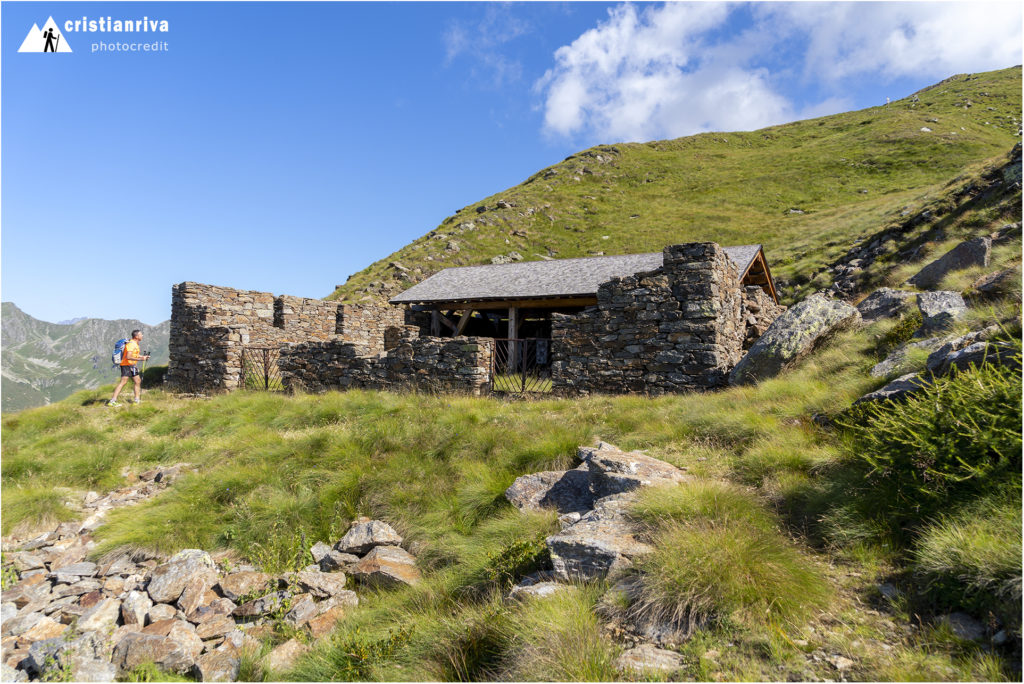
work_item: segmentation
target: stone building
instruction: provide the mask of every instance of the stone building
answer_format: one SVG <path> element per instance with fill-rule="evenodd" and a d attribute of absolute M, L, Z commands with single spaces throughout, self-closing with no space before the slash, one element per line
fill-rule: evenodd
<path fill-rule="evenodd" d="M 761 245 L 722 248 L 713 242 L 673 245 L 658 253 L 455 268 L 443 270 L 393 298 L 390 306 L 345 304 L 189 283 L 174 286 L 171 323 L 169 383 L 194 390 L 231 389 L 247 385 L 247 374 L 253 366 L 285 388 L 319 391 L 332 388 L 410 388 L 483 394 L 491 391 L 540 389 L 568 397 L 596 392 L 656 394 L 704 389 L 723 385 L 744 351 L 782 310 Z"/>

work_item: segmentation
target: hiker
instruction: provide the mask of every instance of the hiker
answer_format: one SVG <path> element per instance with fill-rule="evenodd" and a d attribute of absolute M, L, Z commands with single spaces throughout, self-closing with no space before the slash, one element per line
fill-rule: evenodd
<path fill-rule="evenodd" d="M 44 48 L 44 52 L 56 52 L 56 46 L 54 34 L 52 28 L 43 34 L 46 40 Z M 59 37 L 57 40 L 59 41 Z"/>
<path fill-rule="evenodd" d="M 136 329 L 131 332 L 131 338 L 125 345 L 120 365 L 121 378 L 107 406 L 120 406 L 116 399 L 130 377 L 134 382 L 134 396 L 132 403 L 138 404 L 140 400 L 141 388 L 141 377 L 136 363 L 141 360 L 148 360 L 149 356 L 141 354 L 139 344 L 143 337 L 141 330 Z"/>

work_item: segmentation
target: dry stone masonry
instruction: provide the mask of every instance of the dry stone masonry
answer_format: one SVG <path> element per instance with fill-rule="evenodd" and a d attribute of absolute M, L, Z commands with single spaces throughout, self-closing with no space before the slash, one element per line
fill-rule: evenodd
<path fill-rule="evenodd" d="M 242 348 L 249 346 L 278 347 L 285 344 L 314 341 L 338 341 L 350 344 L 367 354 L 383 351 L 386 327 L 405 325 L 404 312 L 394 307 L 349 304 L 254 291 L 247 291 L 188 282 L 173 286 L 170 340 L 170 360 L 166 382 L 181 389 L 199 391 L 236 389 L 241 381 Z"/>
<path fill-rule="evenodd" d="M 460 392 L 479 395 L 490 391 L 494 341 L 483 337 L 429 337 L 423 312 L 385 306 L 347 304 L 184 282 L 173 287 L 168 384 L 187 391 L 232 390 L 243 384 L 243 349 L 269 346 L 285 389 L 313 391 L 354 388 Z M 716 243 L 689 243 L 665 248 L 662 268 L 603 283 L 598 290 L 598 304 L 574 315 L 552 314 L 552 388 L 557 395 L 574 396 L 597 392 L 658 394 L 715 388 L 725 385 L 730 370 L 783 310 L 761 287 L 742 287 L 735 264 Z"/>
<path fill-rule="evenodd" d="M 692 243 L 665 247 L 663 268 L 612 280 L 599 286 L 598 305 L 575 315 L 554 315 L 552 323 L 553 355 L 552 380 L 554 391 L 562 395 L 633 392 L 654 394 L 709 389 L 726 384 L 730 370 L 741 358 L 749 326 L 766 326 L 778 309 L 768 297 L 748 292 L 741 285 L 737 270 L 722 248 L 714 243 Z"/>

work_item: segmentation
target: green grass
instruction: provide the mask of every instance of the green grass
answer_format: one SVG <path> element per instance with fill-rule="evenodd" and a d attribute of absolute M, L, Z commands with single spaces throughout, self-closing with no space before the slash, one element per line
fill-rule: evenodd
<path fill-rule="evenodd" d="M 713 622 L 763 627 L 773 623 L 800 624 L 813 611 L 827 605 L 828 586 L 811 561 L 797 550 L 781 532 L 778 523 L 751 494 L 733 485 L 715 481 L 697 481 L 683 488 L 655 489 L 643 493 L 633 511 L 646 524 L 657 551 L 640 563 L 641 598 L 628 610 L 643 622 L 675 624 L 683 634 Z"/>
<path fill-rule="evenodd" d="M 783 291 L 787 301 L 832 282 L 823 267 L 880 226 L 900 224 L 904 207 L 913 212 L 929 207 L 943 215 L 953 205 L 947 196 L 951 177 L 965 178 L 995 157 L 1002 157 L 1018 140 L 1016 125 L 1009 125 L 1009 117 L 1021 118 L 1021 71 L 1015 67 L 989 73 L 957 76 L 922 92 L 918 104 L 908 97 L 887 105 L 748 132 L 710 133 L 671 140 L 596 146 L 543 170 L 521 183 L 463 208 L 427 234 L 354 275 L 330 296 L 355 300 L 367 294 L 383 298 L 409 287 L 388 264 L 397 261 L 407 267 L 414 283 L 445 267 L 488 263 L 493 256 L 518 250 L 528 261 L 551 255 L 559 258 L 658 251 L 669 244 L 710 239 L 725 245 L 763 243 L 775 276 L 790 283 Z M 972 230 L 998 217 L 977 213 Z M 449 239 L 460 243 L 458 255 L 444 250 Z M 516 204 L 512 209 L 494 209 L 500 199 Z M 970 108 L 958 107 L 966 96 L 976 104 Z M 939 118 L 938 129 L 925 120 Z M 926 123 L 935 133 L 919 131 Z M 788 214 L 793 207 L 805 213 Z"/>

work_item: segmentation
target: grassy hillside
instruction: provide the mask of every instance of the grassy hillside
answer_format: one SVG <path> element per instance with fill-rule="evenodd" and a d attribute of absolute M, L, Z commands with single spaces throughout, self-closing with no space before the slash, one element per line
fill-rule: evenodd
<path fill-rule="evenodd" d="M 111 320 L 80 318 L 71 323 L 50 323 L 36 319 L 22 311 L 13 302 L 3 302 L 2 307 L 2 409 L 4 413 L 47 404 L 64 399 L 78 390 L 96 387 L 117 378 L 117 370 L 112 368 L 109 360 L 114 343 L 137 328 L 143 330 L 145 337 L 144 349 L 151 351 L 153 364 L 166 364 L 168 357 L 169 321 L 152 327 L 135 320 Z"/>
<path fill-rule="evenodd" d="M 335 298 L 389 297 L 444 267 L 489 263 L 492 257 L 516 252 L 525 260 L 658 251 L 667 244 L 709 239 L 724 244 L 764 243 L 775 275 L 785 284 L 799 274 L 814 275 L 859 238 L 901 218 L 905 207 L 923 203 L 966 168 L 1006 152 L 1019 138 L 1021 111 L 1021 68 L 1015 67 L 999 71 L 954 77 L 888 105 L 748 132 L 712 133 L 664 141 L 596 146 L 539 172 L 522 183 L 459 210 L 421 238 L 354 275 L 331 296 Z"/>
<path fill-rule="evenodd" d="M 361 588 L 362 604 L 285 677 L 301 680 L 599 680 L 616 679 L 617 625 L 678 613 L 699 616 L 703 627 L 679 647 L 691 678 L 728 680 L 834 679 L 837 654 L 853 662 L 846 678 L 873 680 L 1019 679 L 1020 589 L 1020 376 L 995 370 L 967 373 L 884 417 L 847 411 L 853 399 L 880 384 L 867 375 L 892 324 L 886 321 L 840 337 L 792 372 L 757 386 L 654 399 L 627 397 L 507 403 L 488 399 L 352 391 L 315 396 L 237 393 L 199 402 L 149 390 L 140 406 L 113 411 L 102 406 L 107 389 L 81 392 L 62 403 L 3 418 L 4 533 L 76 515 L 65 503 L 87 490 L 106 490 L 153 464 L 189 461 L 200 467 L 154 500 L 116 513 L 97 532 L 97 555 L 128 546 L 170 551 L 191 547 L 230 549 L 274 572 L 308 564 L 308 546 L 318 540 L 335 541 L 358 514 L 384 518 L 397 527 L 419 559 L 426 581 L 417 588 L 376 592 Z M 646 494 L 633 510 L 660 550 L 642 565 L 641 597 L 634 600 L 601 583 L 576 588 L 552 600 L 509 604 L 500 600 L 512 582 L 540 562 L 538 539 L 559 529 L 553 515 L 522 514 L 506 503 L 502 492 L 520 474 L 572 465 L 576 446 L 600 439 L 648 451 L 699 478 L 694 485 Z M 905 439 L 898 430 L 912 421 L 937 428 L 920 432 L 914 458 L 937 459 L 950 453 L 982 464 L 994 450 L 1010 459 L 976 478 L 910 491 L 901 468 L 881 476 L 864 454 L 877 451 L 877 439 Z M 957 608 L 997 621 L 1014 635 L 1004 647 L 962 641 L 935 617 Z M 972 312 L 971 327 L 1019 314 L 1019 298 Z M 952 443 L 941 421 L 952 408 L 963 431 Z M 822 415 L 849 426 L 822 428 Z M 253 669 L 248 677 L 280 677 Z"/>

